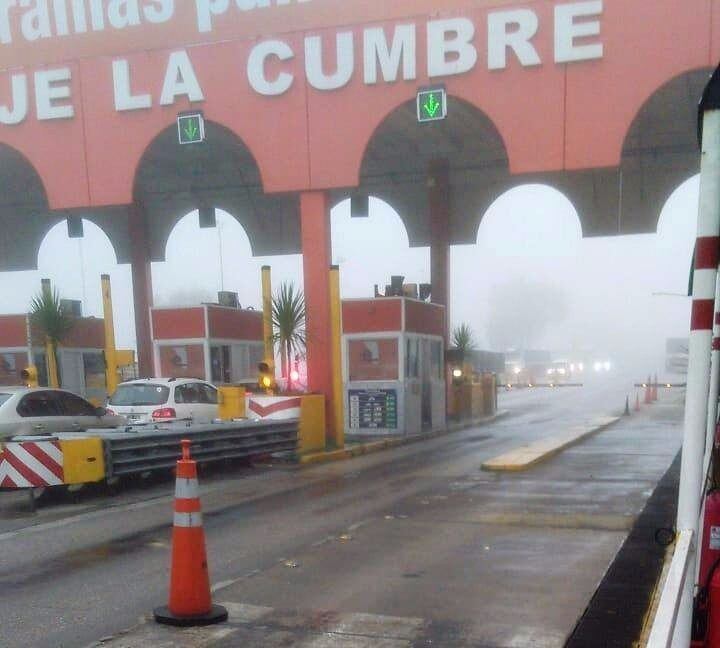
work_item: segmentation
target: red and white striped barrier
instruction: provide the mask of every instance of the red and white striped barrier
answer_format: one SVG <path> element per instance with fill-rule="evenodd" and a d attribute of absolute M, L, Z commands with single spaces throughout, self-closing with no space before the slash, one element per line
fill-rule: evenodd
<path fill-rule="evenodd" d="M 34 442 L 26 441 L 6 443 L 0 456 L 0 487 L 11 488 L 23 488 L 57 486 L 64 484 L 63 454 L 58 441 L 40 441 Z"/>
<path fill-rule="evenodd" d="M 283 397 L 247 395 L 247 409 L 248 417 L 257 420 L 287 420 L 300 418 L 301 397 Z"/>

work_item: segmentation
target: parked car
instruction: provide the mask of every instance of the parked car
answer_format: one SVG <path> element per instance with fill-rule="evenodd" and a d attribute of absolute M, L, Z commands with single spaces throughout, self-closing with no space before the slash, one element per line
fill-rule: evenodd
<path fill-rule="evenodd" d="M 183 378 L 153 378 L 136 380 L 121 383 L 109 400 L 108 410 L 126 417 L 130 424 L 146 424 L 158 422 L 170 422 L 180 420 L 190 420 L 196 423 L 208 423 L 219 417 L 217 388 L 203 380 Z"/>
<path fill-rule="evenodd" d="M 0 441 L 18 435 L 40 435 L 80 431 L 92 428 L 113 428 L 126 425 L 126 420 L 121 416 L 109 413 L 105 408 L 98 408 L 76 394 L 61 389 L 16 387 L 0 387 Z"/>

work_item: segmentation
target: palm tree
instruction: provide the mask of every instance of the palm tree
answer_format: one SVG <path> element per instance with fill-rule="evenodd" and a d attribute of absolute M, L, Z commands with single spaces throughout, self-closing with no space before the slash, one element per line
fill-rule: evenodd
<path fill-rule="evenodd" d="M 33 326 L 45 336 L 46 350 L 46 361 L 48 380 L 51 387 L 59 387 L 57 360 L 57 348 L 67 336 L 74 324 L 73 318 L 62 309 L 59 293 L 56 289 L 51 289 L 49 282 L 43 282 L 43 286 L 39 294 L 33 298 L 31 305 L 30 319 Z"/>
<path fill-rule="evenodd" d="M 298 290 L 293 283 L 283 282 L 273 297 L 272 306 L 273 342 L 279 346 L 286 376 L 288 381 L 288 391 L 292 391 L 292 377 L 291 373 L 292 359 L 294 355 L 303 351 L 306 345 L 305 324 L 305 318 L 306 310 L 303 292 Z"/>
<path fill-rule="evenodd" d="M 455 328 L 452 333 L 452 344 L 457 350 L 463 362 L 465 359 L 467 354 L 474 349 L 476 345 L 471 327 L 468 324 L 464 323 Z"/>

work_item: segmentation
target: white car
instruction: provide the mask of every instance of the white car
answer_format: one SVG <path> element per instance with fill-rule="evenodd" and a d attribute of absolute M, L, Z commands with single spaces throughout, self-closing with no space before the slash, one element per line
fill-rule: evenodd
<path fill-rule="evenodd" d="M 151 378 L 130 381 L 120 384 L 115 393 L 109 398 L 108 410 L 119 415 L 125 416 L 130 424 L 135 425 L 186 420 L 196 423 L 208 423 L 219 417 L 217 388 L 207 382 L 196 379 L 180 378 Z"/>
<path fill-rule="evenodd" d="M 94 428 L 113 428 L 126 425 L 125 418 L 109 413 L 106 409 L 96 407 L 81 397 L 65 390 L 45 388 L 9 387 L 0 387 L 0 440 L 22 435 L 44 435 L 65 432 L 74 432 Z"/>

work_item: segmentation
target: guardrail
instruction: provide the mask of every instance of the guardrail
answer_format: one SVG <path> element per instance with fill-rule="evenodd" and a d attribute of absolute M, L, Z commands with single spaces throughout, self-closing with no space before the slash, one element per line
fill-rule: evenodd
<path fill-rule="evenodd" d="M 104 441 L 107 478 L 145 473 L 174 467 L 180 454 L 180 440 L 188 438 L 191 442 L 192 455 L 198 463 L 207 463 L 229 459 L 236 459 L 286 451 L 293 451 L 297 448 L 298 436 L 298 421 L 287 421 L 219 423 L 215 424 L 184 426 L 179 424 L 151 430 L 134 429 L 120 433 L 94 432 Z"/>
<path fill-rule="evenodd" d="M 674 554 L 670 565 L 647 643 L 645 648 L 668 648 L 672 645 L 679 608 L 686 579 L 688 575 L 689 560 L 693 549 L 693 529 L 679 531 L 676 542 Z"/>

